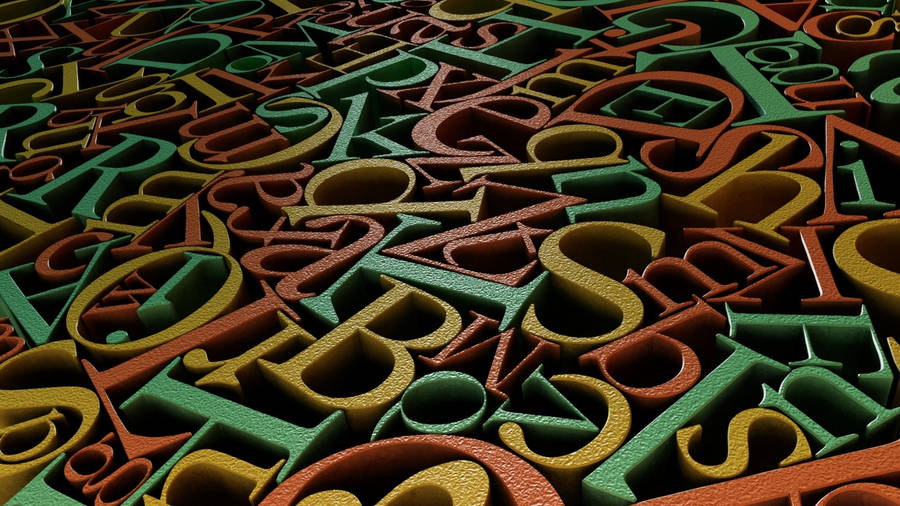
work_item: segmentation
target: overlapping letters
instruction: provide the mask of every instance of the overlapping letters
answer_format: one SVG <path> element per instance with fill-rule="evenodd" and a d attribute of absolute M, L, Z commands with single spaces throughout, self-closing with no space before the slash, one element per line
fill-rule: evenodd
<path fill-rule="evenodd" d="M 0 503 L 15 505 L 397 505 L 816 504 L 900 504 L 900 146 L 900 10 L 888 0 L 339 0 L 15 0 L 0 4 Z"/>

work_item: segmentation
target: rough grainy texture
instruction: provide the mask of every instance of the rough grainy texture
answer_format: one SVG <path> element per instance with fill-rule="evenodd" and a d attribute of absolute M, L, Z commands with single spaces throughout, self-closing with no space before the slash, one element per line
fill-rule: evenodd
<path fill-rule="evenodd" d="M 900 13 L 893 0 L 13 0 L 0 3 L 0 503 L 13 505 L 520 506 L 583 505 L 900 505 L 900 343 Z"/>

